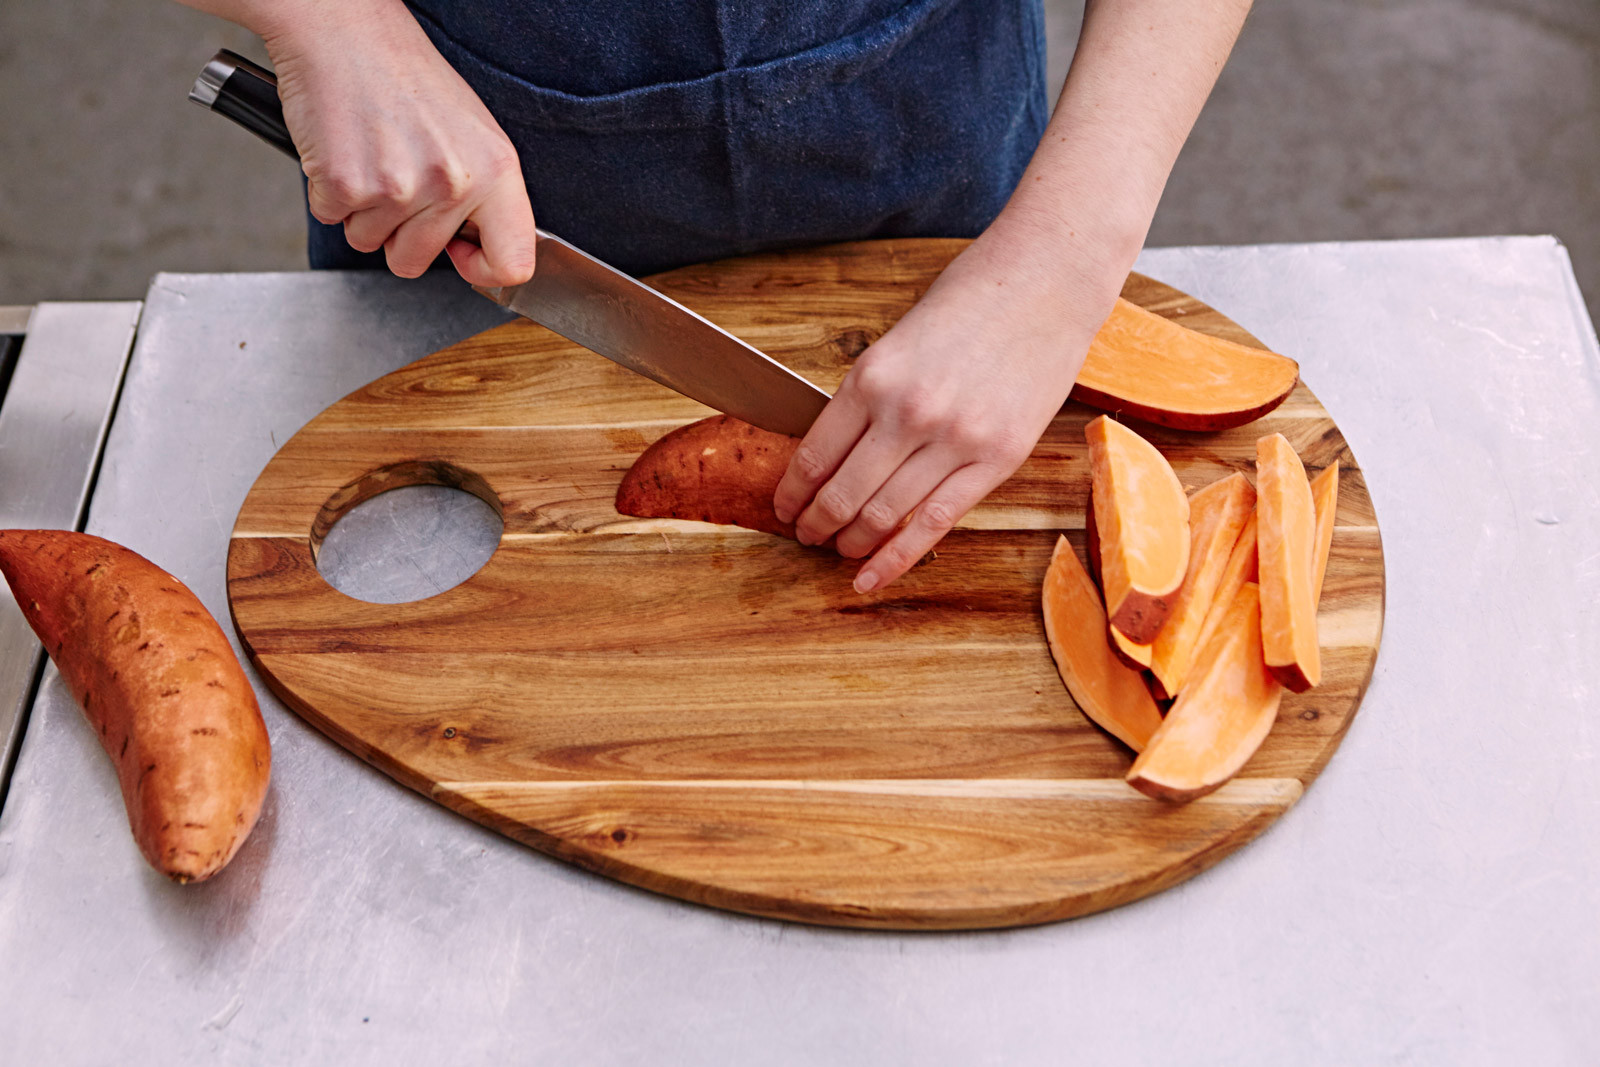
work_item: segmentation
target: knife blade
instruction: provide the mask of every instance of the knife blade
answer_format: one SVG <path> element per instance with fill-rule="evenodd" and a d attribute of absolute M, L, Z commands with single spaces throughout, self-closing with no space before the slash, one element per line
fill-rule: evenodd
<path fill-rule="evenodd" d="M 697 401 L 766 430 L 796 436 L 804 435 L 830 398 L 829 394 L 765 354 L 693 311 L 545 230 L 536 230 L 536 270 L 530 282 L 511 287 L 474 289 L 489 299 L 625 367 Z M 193 101 L 228 118 L 298 161 L 299 157 L 284 121 L 274 73 L 224 48 L 205 66 L 188 97 Z M 469 222 L 460 236 L 476 240 Z"/>

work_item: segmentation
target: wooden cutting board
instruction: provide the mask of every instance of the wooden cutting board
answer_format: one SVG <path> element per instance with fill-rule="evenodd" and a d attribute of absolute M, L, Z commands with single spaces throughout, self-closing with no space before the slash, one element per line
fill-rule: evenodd
<path fill-rule="evenodd" d="M 1325 684 L 1305 696 L 1287 695 L 1272 733 L 1238 779 L 1186 807 L 1151 801 L 1122 782 L 1132 755 L 1080 714 L 1058 677 L 1041 628 L 1040 586 L 1058 530 L 1081 551 L 1089 474 L 1082 426 L 1097 413 L 1069 402 L 1025 465 L 903 580 L 874 595 L 852 592 L 854 562 L 761 533 L 694 522 L 624 519 L 611 504 L 619 479 L 649 442 L 708 410 L 525 321 L 480 334 L 382 378 L 329 407 L 280 449 L 247 496 L 230 541 L 228 588 L 236 628 L 257 669 L 285 703 L 354 753 L 440 803 L 552 855 L 632 884 L 717 907 L 814 923 L 887 928 L 970 928 L 1039 923 L 1115 906 L 1183 881 L 1249 841 L 1292 805 L 1338 747 L 1371 676 L 1382 629 L 1384 578 L 1380 536 L 1359 466 L 1326 411 L 1303 385 L 1272 415 L 1234 432 L 1190 434 L 1140 425 L 1190 488 L 1253 466 L 1257 436 L 1282 431 L 1312 471 L 1342 461 L 1338 515 L 1321 614 Z M 965 242 L 901 239 L 726 261 L 658 275 L 652 283 L 832 391 L 860 352 L 908 308 Z M 392 487 L 436 482 L 470 489 L 502 513 L 505 533 L 493 558 L 467 582 L 427 600 L 397 605 L 361 603 L 334 590 L 319 576 L 313 556 L 328 528 L 355 503 Z M 1132 276 L 1124 295 L 1201 330 L 1256 343 L 1222 315 L 1153 280 Z"/>

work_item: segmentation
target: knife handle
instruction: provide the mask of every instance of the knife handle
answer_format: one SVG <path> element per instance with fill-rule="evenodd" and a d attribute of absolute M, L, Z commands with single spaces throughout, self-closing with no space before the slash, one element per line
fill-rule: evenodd
<path fill-rule="evenodd" d="M 201 72 L 189 94 L 189 99 L 228 118 L 278 150 L 297 160 L 299 156 L 285 122 L 275 74 L 230 50 L 224 49 L 217 52 Z"/>
<path fill-rule="evenodd" d="M 285 122 L 275 74 L 228 49 L 217 52 L 201 72 L 189 94 L 190 100 L 229 119 L 298 162 L 300 158 Z M 455 236 L 475 244 L 481 244 L 477 224 L 470 219 L 465 221 Z"/>

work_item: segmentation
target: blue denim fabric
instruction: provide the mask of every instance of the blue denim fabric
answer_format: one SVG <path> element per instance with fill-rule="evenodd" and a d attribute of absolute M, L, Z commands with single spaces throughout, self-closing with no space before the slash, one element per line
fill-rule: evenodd
<path fill-rule="evenodd" d="M 622 269 L 639 274 L 729 255 L 867 237 L 977 235 L 999 211 L 1035 148 L 1048 117 L 1041 0 L 715 0 L 711 2 L 509 4 L 498 0 L 413 0 L 413 12 L 434 43 L 483 100 L 517 146 L 539 224 Z M 382 266 L 381 254 L 363 256 L 346 246 L 341 230 L 311 221 L 310 253 L 313 267 Z"/>

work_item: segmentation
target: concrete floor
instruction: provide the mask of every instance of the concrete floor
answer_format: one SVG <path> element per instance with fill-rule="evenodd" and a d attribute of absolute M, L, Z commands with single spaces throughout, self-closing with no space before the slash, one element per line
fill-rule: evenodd
<path fill-rule="evenodd" d="M 1150 235 L 1151 245 L 1260 242 L 1549 232 L 1567 242 L 1592 312 L 1600 309 L 1600 4 L 1593 0 L 1272 0 L 1258 5 L 1176 169 Z M 170 3 L 103 0 L 0 4 L 0 304 L 66 299 L 140 297 L 156 271 L 225 271 L 299 268 L 304 265 L 299 185 L 293 165 L 259 142 L 184 100 L 198 68 L 221 45 L 265 59 L 255 40 L 235 27 Z M 1054 77 L 1064 76 L 1082 7 L 1071 0 L 1048 0 Z"/>

